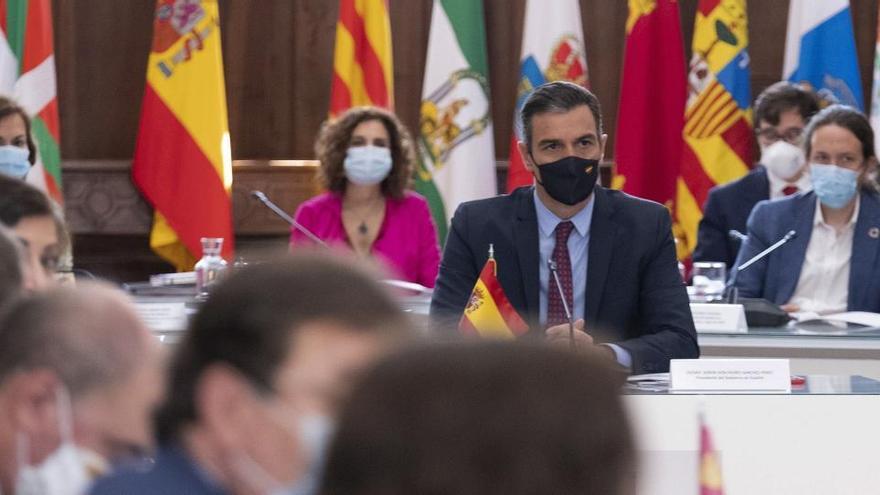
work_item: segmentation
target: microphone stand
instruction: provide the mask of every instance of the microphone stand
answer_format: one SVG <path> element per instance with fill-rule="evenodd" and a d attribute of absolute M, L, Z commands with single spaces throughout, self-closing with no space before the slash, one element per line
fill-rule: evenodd
<path fill-rule="evenodd" d="M 797 236 L 796 230 L 789 230 L 782 238 L 741 265 L 736 268 L 732 275 L 730 280 L 727 285 L 727 300 L 729 304 L 737 304 L 738 298 L 738 289 L 736 286 L 736 280 L 740 272 L 748 268 L 767 256 L 793 238 Z"/>
<path fill-rule="evenodd" d="M 568 321 L 569 331 L 570 346 L 573 351 L 576 347 L 575 345 L 574 328 L 574 323 L 572 314 L 569 307 L 558 275 L 556 262 L 549 258 L 548 263 L 549 269 L 555 282 L 556 287 L 563 305 L 564 312 Z"/>
<path fill-rule="evenodd" d="M 302 233 L 313 242 L 323 247 L 328 247 L 326 243 L 316 235 L 287 214 L 287 213 L 270 200 L 268 198 L 262 191 L 256 190 L 251 192 L 251 196 L 258 200 L 282 219 L 298 231 Z"/>

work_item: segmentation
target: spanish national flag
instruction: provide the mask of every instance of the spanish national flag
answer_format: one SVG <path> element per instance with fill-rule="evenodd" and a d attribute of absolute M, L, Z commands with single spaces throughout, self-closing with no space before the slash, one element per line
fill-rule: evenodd
<path fill-rule="evenodd" d="M 197 2 L 183 2 L 175 0 L 158 0 L 155 13 L 153 41 L 147 67 L 146 85 L 132 170 L 133 180 L 154 208 L 155 214 L 150 243 L 154 251 L 182 271 L 190 270 L 201 255 L 200 237 L 220 237 L 224 239 L 223 256 L 229 260 L 233 252 L 233 235 L 230 192 L 232 183 L 231 156 L 221 50 L 220 27 L 217 0 L 201 0 Z"/>
<path fill-rule="evenodd" d="M 339 18 L 337 23 L 333 73 L 331 91 L 330 116 L 337 116 L 351 107 L 369 105 L 393 109 L 393 75 L 391 35 L 390 22 L 386 0 L 340 0 Z"/>
<path fill-rule="evenodd" d="M 496 276 L 497 272 L 496 261 L 491 255 L 483 268 L 473 290 L 459 324 L 459 331 L 465 335 L 475 335 L 486 338 L 492 338 L 513 339 L 523 334 L 528 330 L 528 326 L 513 307 L 507 298 Z"/>

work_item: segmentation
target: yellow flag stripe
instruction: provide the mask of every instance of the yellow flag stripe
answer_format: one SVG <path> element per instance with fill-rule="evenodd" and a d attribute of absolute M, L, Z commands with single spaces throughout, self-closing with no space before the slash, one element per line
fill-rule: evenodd
<path fill-rule="evenodd" d="M 337 23 L 335 56 L 334 59 L 334 70 L 347 87 L 351 98 L 351 105 L 355 106 L 368 105 L 372 103 L 367 94 L 363 71 L 360 65 L 355 59 L 355 41 L 351 34 L 342 22 Z"/>
<path fill-rule="evenodd" d="M 230 183 L 225 176 L 231 171 L 231 164 L 225 163 L 223 152 L 224 146 L 228 147 L 224 140 L 228 133 L 228 121 L 226 104 L 217 7 L 216 0 L 202 1 L 207 16 L 195 28 L 201 35 L 201 49 L 194 45 L 190 36 L 184 36 L 161 54 L 151 53 L 148 64 L 147 80 L 156 93 L 181 123 L 227 185 Z M 174 71 L 169 78 L 160 68 L 160 62 Z M 188 51 L 191 59 L 182 62 Z"/>
<path fill-rule="evenodd" d="M 685 236 L 685 242 L 689 253 L 695 249 L 697 238 L 697 231 L 699 223 L 702 218 L 702 214 L 701 209 L 694 198 L 683 179 L 679 178 L 677 182 L 676 213 L 676 220 L 683 231 Z"/>
<path fill-rule="evenodd" d="M 385 0 L 366 0 L 369 4 L 364 13 L 365 34 L 369 43 L 379 59 L 382 69 L 386 87 L 389 97 L 389 102 L 393 102 L 393 85 L 391 35 L 389 23 L 389 16 L 386 7 Z"/>
<path fill-rule="evenodd" d="M 465 313 L 466 317 L 477 330 L 482 337 L 511 339 L 515 336 L 510 331 L 501 313 L 492 297 L 484 297 L 480 306 L 475 310 Z M 475 290 L 482 291 L 483 294 L 490 294 L 489 290 L 481 279 L 477 279 Z"/>
<path fill-rule="evenodd" d="M 710 179 L 716 184 L 723 184 L 736 179 L 748 173 L 748 167 L 739 156 L 727 143 L 721 136 L 717 135 L 702 139 L 697 139 L 686 136 L 685 140 L 699 160 L 702 167 Z"/>

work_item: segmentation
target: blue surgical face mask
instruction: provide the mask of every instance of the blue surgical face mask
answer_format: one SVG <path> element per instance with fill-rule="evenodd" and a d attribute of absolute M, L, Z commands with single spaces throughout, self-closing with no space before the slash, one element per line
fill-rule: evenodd
<path fill-rule="evenodd" d="M 849 203 L 857 192 L 858 172 L 832 165 L 811 163 L 810 167 L 811 179 L 814 191 L 823 205 L 833 209 L 840 209 Z"/>
<path fill-rule="evenodd" d="M 390 151 L 388 148 L 369 145 L 349 148 L 344 163 L 344 169 L 347 179 L 356 185 L 372 185 L 380 183 L 387 177 L 391 170 L 392 166 L 392 160 Z"/>
<path fill-rule="evenodd" d="M 31 165 L 28 160 L 29 150 L 11 145 L 0 146 L 0 174 L 20 179 L 24 179 L 30 169 Z"/>

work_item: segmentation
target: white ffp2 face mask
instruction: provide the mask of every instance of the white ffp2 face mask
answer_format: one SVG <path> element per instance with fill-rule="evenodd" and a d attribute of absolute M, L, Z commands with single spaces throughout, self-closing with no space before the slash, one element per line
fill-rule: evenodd
<path fill-rule="evenodd" d="M 799 147 L 783 140 L 779 140 L 767 147 L 762 151 L 761 162 L 773 175 L 784 181 L 788 181 L 794 178 L 804 165 L 806 161 L 803 150 Z"/>
<path fill-rule="evenodd" d="M 96 474 L 86 466 L 94 465 L 96 455 L 78 447 L 74 444 L 72 436 L 72 410 L 69 395 L 65 389 L 60 388 L 57 393 L 58 410 L 61 445 L 39 465 L 30 465 L 30 442 L 26 435 L 19 433 L 17 455 L 19 467 L 15 485 L 15 495 L 84 495 Z"/>

